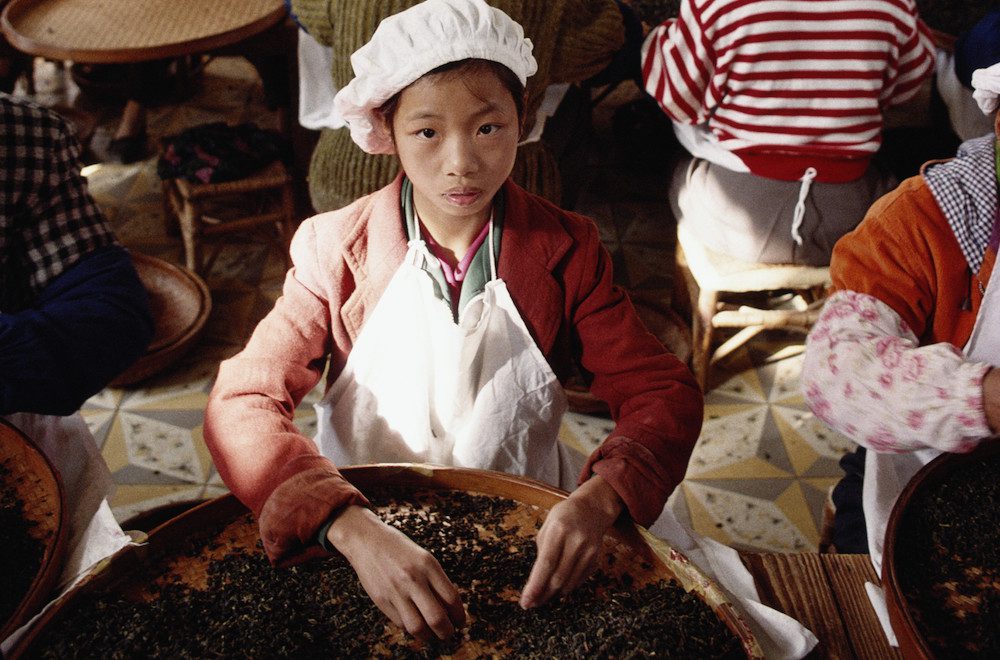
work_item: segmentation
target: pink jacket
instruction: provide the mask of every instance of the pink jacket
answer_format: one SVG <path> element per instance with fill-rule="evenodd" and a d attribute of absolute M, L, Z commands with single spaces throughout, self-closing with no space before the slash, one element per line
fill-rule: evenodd
<path fill-rule="evenodd" d="M 393 183 L 343 209 L 315 216 L 303 222 L 292 242 L 293 267 L 286 278 L 282 297 L 257 327 L 244 350 L 222 364 L 207 407 L 203 434 L 222 478 L 236 496 L 257 515 L 265 548 L 274 563 L 295 560 L 315 548 L 318 529 L 338 507 L 367 501 L 293 424 L 294 409 L 317 383 L 329 359 L 328 385 L 340 372 L 356 338 L 408 249 L 400 207 L 400 177 Z M 591 220 L 562 210 L 506 181 L 506 208 L 498 270 L 532 335 L 560 380 L 569 376 L 574 359 L 593 376 L 591 392 L 608 403 L 617 426 L 587 462 L 580 480 L 599 473 L 617 490 L 635 521 L 646 526 L 656 520 L 668 495 L 682 479 L 702 422 L 703 399 L 688 369 L 643 327 L 625 293 L 612 283 L 611 261 Z"/>

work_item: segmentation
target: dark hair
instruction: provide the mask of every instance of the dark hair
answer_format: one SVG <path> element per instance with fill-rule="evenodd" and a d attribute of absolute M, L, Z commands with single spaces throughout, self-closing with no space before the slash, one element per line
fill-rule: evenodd
<path fill-rule="evenodd" d="M 462 75 L 466 73 L 477 73 L 489 71 L 495 74 L 501 83 L 511 94 L 515 104 L 518 119 L 522 129 L 524 124 L 525 102 L 524 87 L 517 76 L 506 66 L 495 61 L 475 58 L 469 58 L 444 64 L 433 69 L 422 76 L 442 74 L 453 76 Z M 398 106 L 403 89 L 385 101 L 377 110 L 384 117 L 391 132 L 393 118 Z"/>

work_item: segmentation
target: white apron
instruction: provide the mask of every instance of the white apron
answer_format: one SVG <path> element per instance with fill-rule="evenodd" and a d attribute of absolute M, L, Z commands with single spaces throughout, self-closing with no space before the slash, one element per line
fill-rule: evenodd
<path fill-rule="evenodd" d="M 359 335 L 343 370 L 316 408 L 318 424 L 316 441 L 322 453 L 340 466 L 380 462 L 410 462 L 488 469 L 537 479 L 569 491 L 575 487 L 584 458 L 558 442 L 558 433 L 567 402 L 560 384 L 526 328 L 502 280 L 496 276 L 492 221 L 489 232 L 491 281 L 460 313 L 458 324 L 454 323 L 449 303 L 434 296 L 432 277 L 420 266 L 438 263 L 420 238 L 410 241 L 406 256 Z"/>
<path fill-rule="evenodd" d="M 885 535 L 892 508 L 903 489 L 920 468 L 942 453 L 937 449 L 928 448 L 901 454 L 888 454 L 867 450 L 863 491 L 863 502 L 871 560 L 877 574 L 881 576 L 881 570 Z M 970 339 L 963 350 L 968 359 L 1000 366 L 1000 332 L 991 330 L 1000 326 L 1000 275 L 995 264 L 990 280 L 991 286 L 987 287 Z"/>

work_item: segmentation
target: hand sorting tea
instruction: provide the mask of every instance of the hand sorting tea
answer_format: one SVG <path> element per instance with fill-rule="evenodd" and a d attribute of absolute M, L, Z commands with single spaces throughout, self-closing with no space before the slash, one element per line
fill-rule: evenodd
<path fill-rule="evenodd" d="M 673 657 L 744 657 L 739 640 L 697 595 L 685 592 L 677 583 L 650 577 L 652 567 L 609 546 L 601 569 L 575 593 L 540 608 L 522 610 L 517 597 L 535 558 L 534 533 L 542 513 L 510 500 L 456 491 L 418 491 L 406 493 L 384 491 L 370 494 L 378 516 L 431 551 L 460 590 L 470 625 L 449 640 L 422 644 L 388 621 L 367 597 L 350 565 L 339 555 L 285 569 L 271 568 L 254 540 L 233 548 L 233 538 L 255 539 L 256 527 L 248 516 L 188 549 L 195 554 L 216 556 L 206 566 L 207 582 L 200 588 L 176 572 L 152 574 L 130 583 L 144 586 L 134 595 L 128 586 L 86 602 L 42 636 L 36 655 L 59 658 L 88 656 L 203 657 L 313 657 L 483 657 L 507 655 L 522 657 L 631 657 L 653 655 Z"/>

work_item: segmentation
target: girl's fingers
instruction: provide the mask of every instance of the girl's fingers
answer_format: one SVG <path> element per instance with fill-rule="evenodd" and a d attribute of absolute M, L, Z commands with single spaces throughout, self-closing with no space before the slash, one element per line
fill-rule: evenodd
<path fill-rule="evenodd" d="M 560 594 L 565 595 L 573 591 L 589 577 L 597 565 L 598 554 L 596 551 L 588 552 L 582 549 L 579 553 L 574 553 L 577 558 L 569 578 L 561 590 Z"/>
<path fill-rule="evenodd" d="M 429 577 L 429 585 L 436 593 L 438 598 L 443 605 L 454 628 L 461 628 L 466 623 L 466 612 L 458 591 L 443 571 L 432 573 Z"/>
<path fill-rule="evenodd" d="M 554 537 L 541 535 L 545 530 L 544 525 L 537 540 L 538 554 L 522 593 L 520 604 L 522 608 L 529 609 L 547 601 L 554 592 L 553 579 L 561 568 L 561 564 L 565 559 L 563 551 L 563 539 L 559 536 Z M 561 586 L 561 578 L 558 585 Z"/>
<path fill-rule="evenodd" d="M 402 595 L 395 601 L 394 606 L 399 614 L 400 624 L 409 634 L 421 641 L 425 642 L 429 640 L 431 635 L 431 629 L 419 607 L 415 602 Z"/>

